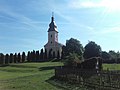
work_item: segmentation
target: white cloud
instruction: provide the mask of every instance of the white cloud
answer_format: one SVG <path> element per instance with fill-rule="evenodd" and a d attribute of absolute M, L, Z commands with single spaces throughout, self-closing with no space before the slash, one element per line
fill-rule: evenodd
<path fill-rule="evenodd" d="M 68 4 L 70 6 L 68 7 L 75 8 L 77 9 L 78 8 L 87 8 L 100 7 L 102 5 L 100 3 L 91 1 L 87 1 L 75 0 L 70 0 L 72 1 Z"/>
<path fill-rule="evenodd" d="M 89 1 L 91 0 L 87 1 L 83 0 L 85 1 L 78 0 L 71 0 L 70 4 L 69 2 L 69 7 L 78 9 L 81 8 L 98 8 L 102 7 L 110 10 L 111 11 L 119 11 L 120 9 L 120 4 L 119 6 L 120 0 L 101 0 L 97 1 L 93 0 Z"/>

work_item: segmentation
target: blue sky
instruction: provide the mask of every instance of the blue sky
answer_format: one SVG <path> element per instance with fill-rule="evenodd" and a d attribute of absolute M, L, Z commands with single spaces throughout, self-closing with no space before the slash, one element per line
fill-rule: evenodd
<path fill-rule="evenodd" d="M 54 12 L 55 21 L 57 25 L 59 33 L 59 42 L 65 44 L 66 40 L 71 38 L 72 37 L 78 39 L 83 45 L 84 47 L 88 42 L 89 41 L 94 41 L 101 46 L 103 51 L 115 50 L 116 51 L 120 50 L 120 4 L 119 6 L 120 0 L 0 0 L 0 52 L 3 53 L 12 53 L 25 51 L 25 52 L 33 50 L 39 50 L 44 47 L 44 46 L 47 42 L 47 34 L 48 26 L 51 20 L 51 13 Z"/>

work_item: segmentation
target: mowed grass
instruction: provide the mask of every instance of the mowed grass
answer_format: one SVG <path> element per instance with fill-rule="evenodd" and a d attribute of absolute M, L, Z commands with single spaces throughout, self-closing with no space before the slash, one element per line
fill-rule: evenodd
<path fill-rule="evenodd" d="M 66 90 L 66 89 L 62 87 L 66 87 L 65 86 L 61 84 L 62 85 L 58 85 L 58 82 L 52 82 L 55 84 L 50 83 L 49 80 L 50 78 L 54 76 L 54 67 L 57 66 L 61 66 L 64 64 L 60 62 L 43 62 L 41 63 L 28 63 L 12 64 L 11 65 L 4 67 L 0 67 L 0 90 Z M 120 70 L 120 64 L 103 64 L 103 67 L 105 71 L 108 67 L 111 70 Z M 73 89 L 68 88 L 68 89 L 73 90 Z M 83 90 L 85 89 L 80 89 Z"/>
<path fill-rule="evenodd" d="M 105 70 L 109 69 L 110 70 L 120 70 L 120 64 L 103 64 L 103 69 Z"/>
<path fill-rule="evenodd" d="M 0 67 L 0 90 L 62 90 L 61 88 L 53 85 L 46 81 L 49 80 L 53 75 L 54 77 L 54 68 L 55 66 L 59 66 L 64 65 L 60 62 L 43 62 L 41 63 L 24 63 L 16 64 L 12 64 L 9 66 L 4 67 Z"/>

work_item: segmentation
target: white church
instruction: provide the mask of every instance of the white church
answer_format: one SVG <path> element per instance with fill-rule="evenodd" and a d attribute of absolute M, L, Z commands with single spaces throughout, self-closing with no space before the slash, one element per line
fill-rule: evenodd
<path fill-rule="evenodd" d="M 52 15 L 51 19 L 51 23 L 49 24 L 48 35 L 48 40 L 47 44 L 44 45 L 45 50 L 47 51 L 47 55 L 49 58 L 52 57 L 57 58 L 57 57 L 61 58 L 62 48 L 63 45 L 58 42 L 58 32 L 57 27 L 54 20 L 54 16 Z"/>

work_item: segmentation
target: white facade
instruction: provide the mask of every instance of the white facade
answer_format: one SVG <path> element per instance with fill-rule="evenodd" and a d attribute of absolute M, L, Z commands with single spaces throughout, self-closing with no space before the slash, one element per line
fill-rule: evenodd
<path fill-rule="evenodd" d="M 57 57 L 61 58 L 62 47 L 63 45 L 58 42 L 58 32 L 57 27 L 54 20 L 54 18 L 52 15 L 51 22 L 49 25 L 48 34 L 48 41 L 46 45 L 44 47 L 47 51 L 47 55 L 50 59 L 50 57 L 53 58 L 57 58 Z"/>

